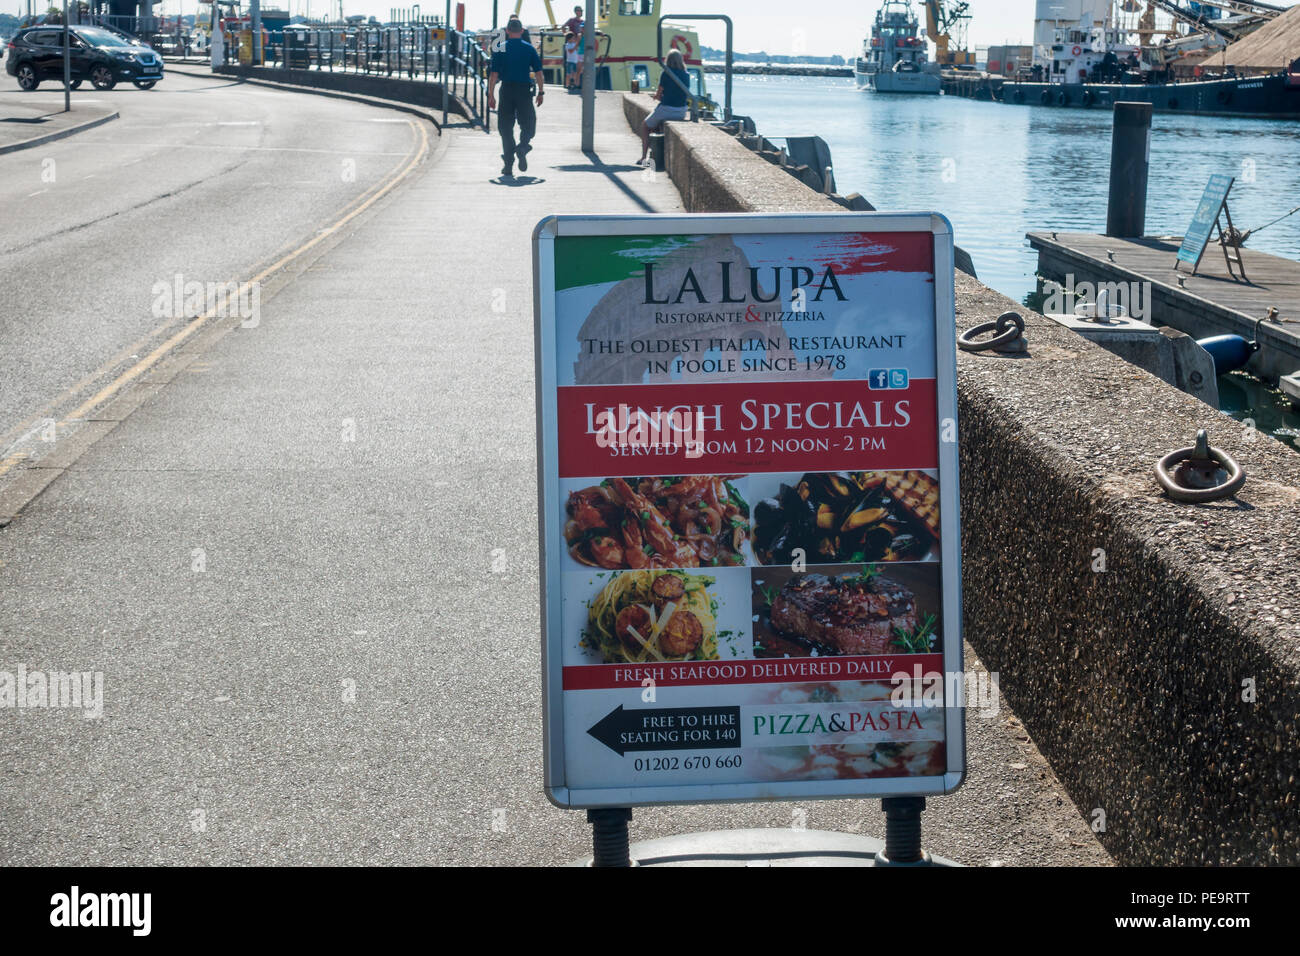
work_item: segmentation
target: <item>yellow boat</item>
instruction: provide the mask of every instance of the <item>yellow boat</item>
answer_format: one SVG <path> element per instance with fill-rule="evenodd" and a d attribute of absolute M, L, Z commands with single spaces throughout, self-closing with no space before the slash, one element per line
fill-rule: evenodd
<path fill-rule="evenodd" d="M 661 70 L 657 55 L 656 25 L 660 19 L 661 0 L 597 0 L 596 89 L 608 90 L 654 90 L 658 86 Z M 690 92 L 699 113 L 711 116 L 716 115 L 716 104 L 707 94 L 702 59 L 702 48 L 697 34 L 691 26 L 666 22 L 662 25 L 663 55 L 675 48 L 682 53 L 690 79 Z M 529 26 L 529 36 L 541 55 L 547 84 L 564 84 L 564 31 L 557 22 L 551 0 L 544 0 L 550 26 Z M 585 0 L 557 0 L 566 11 L 577 5 L 586 8 Z M 523 1 L 518 0 L 514 11 L 517 17 Z"/>

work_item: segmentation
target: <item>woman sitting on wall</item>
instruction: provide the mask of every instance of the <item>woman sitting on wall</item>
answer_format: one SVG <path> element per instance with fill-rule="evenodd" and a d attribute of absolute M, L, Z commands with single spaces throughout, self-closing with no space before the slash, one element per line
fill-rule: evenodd
<path fill-rule="evenodd" d="M 645 164 L 648 155 L 650 134 L 660 127 L 665 120 L 686 120 L 688 91 L 690 78 L 686 70 L 681 52 L 675 49 L 668 53 L 665 67 L 661 74 L 659 86 L 654 95 L 659 104 L 644 122 L 640 132 L 643 149 L 639 164 Z"/>

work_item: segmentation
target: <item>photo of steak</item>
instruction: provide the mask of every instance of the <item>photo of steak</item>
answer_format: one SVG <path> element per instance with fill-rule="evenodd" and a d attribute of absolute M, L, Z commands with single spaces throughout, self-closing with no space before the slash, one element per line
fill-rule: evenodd
<path fill-rule="evenodd" d="M 820 646 L 832 653 L 852 655 L 875 655 L 902 652 L 898 646 L 891 646 L 895 627 L 911 631 L 917 626 L 918 615 L 913 594 L 907 588 L 880 575 L 864 580 L 859 574 L 832 578 L 814 573 L 794 575 L 783 587 L 771 604 L 770 621 L 776 630 Z"/>

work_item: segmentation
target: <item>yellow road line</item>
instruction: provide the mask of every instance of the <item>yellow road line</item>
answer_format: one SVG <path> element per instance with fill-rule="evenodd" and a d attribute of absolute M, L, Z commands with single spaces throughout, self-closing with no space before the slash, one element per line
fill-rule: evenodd
<path fill-rule="evenodd" d="M 30 426 L 36 421 L 47 417 L 47 413 L 63 402 L 70 400 L 112 369 L 117 367 L 127 358 L 134 355 L 150 341 L 154 339 L 178 320 L 170 318 L 159 326 L 122 349 L 112 358 L 98 368 L 84 376 L 58 396 L 40 408 L 33 417 L 12 429 L 0 438 L 0 448 L 4 447 L 12 440 L 22 440 L 30 434 Z"/>
<path fill-rule="evenodd" d="M 420 146 L 416 153 L 401 170 L 343 217 L 308 241 L 283 256 L 249 280 L 249 284 L 258 283 L 281 269 L 341 229 L 398 185 L 426 157 L 429 146 L 427 132 L 422 124 L 409 120 L 408 124 L 418 131 L 420 138 Z M 81 418 L 152 367 L 171 350 L 198 330 L 220 310 L 214 309 L 200 315 L 107 385 L 72 412 L 65 420 Z M 173 319 L 159 328 L 169 326 Z"/>

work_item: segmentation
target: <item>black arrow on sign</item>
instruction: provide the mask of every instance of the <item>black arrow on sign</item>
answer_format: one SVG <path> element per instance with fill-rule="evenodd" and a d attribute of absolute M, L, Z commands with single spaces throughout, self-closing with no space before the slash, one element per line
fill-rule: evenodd
<path fill-rule="evenodd" d="M 621 756 L 630 751 L 724 749 L 740 747 L 740 706 L 626 710 L 620 705 L 586 732 Z"/>

